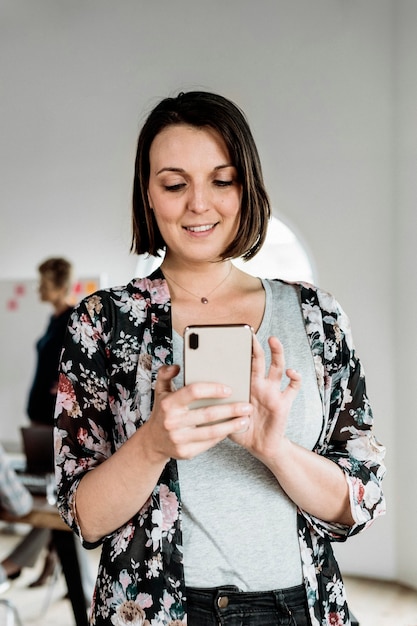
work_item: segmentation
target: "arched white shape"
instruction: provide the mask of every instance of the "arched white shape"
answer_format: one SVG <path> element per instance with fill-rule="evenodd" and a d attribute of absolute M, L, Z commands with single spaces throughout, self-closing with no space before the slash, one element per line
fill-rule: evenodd
<path fill-rule="evenodd" d="M 293 231 L 281 220 L 273 216 L 270 221 L 264 245 L 255 257 L 247 262 L 237 258 L 233 262 L 237 267 L 250 274 L 264 278 L 279 278 L 290 281 L 303 281 L 315 284 L 316 280 L 314 267 L 305 248 Z"/>
<path fill-rule="evenodd" d="M 262 248 L 254 258 L 248 261 L 237 259 L 232 261 L 237 267 L 250 274 L 264 278 L 280 278 L 291 281 L 303 281 L 312 283 L 316 282 L 315 270 L 305 248 L 293 231 L 280 219 L 272 217 L 269 224 L 266 239 Z M 156 257 L 145 255 L 139 255 L 135 272 L 137 277 L 147 276 L 162 263 L 163 257 Z"/>

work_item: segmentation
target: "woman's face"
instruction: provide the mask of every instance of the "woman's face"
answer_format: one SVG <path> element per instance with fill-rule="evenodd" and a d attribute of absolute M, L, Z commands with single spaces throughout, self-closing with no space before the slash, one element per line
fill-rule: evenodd
<path fill-rule="evenodd" d="M 216 131 L 208 127 L 198 128 L 186 125 L 174 125 L 168 127 L 156 136 L 150 147 L 150 173 L 148 191 L 148 199 L 160 231 L 167 247 L 167 258 L 193 263 L 218 260 L 225 249 L 234 240 L 239 224 L 242 188 L 237 178 L 237 172 L 232 162 L 224 141 Z"/>

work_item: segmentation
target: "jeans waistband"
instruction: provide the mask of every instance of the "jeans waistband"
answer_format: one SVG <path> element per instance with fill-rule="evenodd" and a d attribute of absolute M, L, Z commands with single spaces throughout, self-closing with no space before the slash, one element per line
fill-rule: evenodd
<path fill-rule="evenodd" d="M 244 592 L 235 586 L 225 586 L 210 588 L 200 588 L 186 587 L 187 599 L 196 605 L 211 609 L 214 605 L 217 609 L 223 606 L 230 608 L 235 604 L 255 606 L 261 606 L 262 608 L 275 607 L 283 604 L 289 607 L 302 604 L 306 599 L 306 593 L 304 585 L 300 585 L 292 587 L 261 592 Z"/>

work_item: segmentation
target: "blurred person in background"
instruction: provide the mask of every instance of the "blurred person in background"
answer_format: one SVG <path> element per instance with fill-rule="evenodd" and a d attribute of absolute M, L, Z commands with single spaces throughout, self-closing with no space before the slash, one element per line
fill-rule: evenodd
<path fill-rule="evenodd" d="M 39 285 L 38 289 L 40 300 L 51 305 L 53 310 L 44 333 L 38 340 L 36 344 L 36 366 L 27 404 L 27 414 L 32 424 L 52 426 L 57 391 L 59 359 L 68 322 L 73 309 L 69 300 L 71 288 L 73 271 L 72 264 L 64 258 L 58 257 L 51 257 L 42 262 L 38 267 L 39 277 Z M 38 578 L 29 586 L 36 587 L 45 584 L 53 572 L 58 559 L 50 534 L 40 529 L 33 529 L 31 533 L 33 541 L 40 541 L 43 535 L 44 545 L 49 544 L 42 572 Z"/>

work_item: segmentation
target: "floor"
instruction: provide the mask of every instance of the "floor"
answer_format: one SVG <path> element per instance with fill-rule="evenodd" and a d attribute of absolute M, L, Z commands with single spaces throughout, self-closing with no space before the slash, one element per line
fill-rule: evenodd
<path fill-rule="evenodd" d="M 45 586 L 34 588 L 27 588 L 32 581 L 36 580 L 42 569 L 44 555 L 41 555 L 35 567 L 23 569 L 21 576 L 11 583 L 11 587 L 0 595 L 0 599 L 6 599 L 12 602 L 17 609 L 23 626 L 75 626 L 72 610 L 69 600 L 65 598 L 66 592 L 66 584 L 62 574 L 58 572 L 56 579 Z M 5 557 L 19 540 L 22 534 L 27 532 L 27 526 L 10 527 L 0 522 L 0 559 Z M 99 555 L 99 550 L 86 551 L 93 572 L 97 570 Z M 4 608 L 0 603 L 0 626 L 9 626 Z M 10 626 L 18 626 L 15 622 L 10 620 Z"/>
<path fill-rule="evenodd" d="M 346 588 L 351 609 L 360 622 L 360 626 L 417 626 L 417 590 L 409 589 L 394 583 L 351 577 L 345 577 Z M 61 575 L 55 584 L 40 588 L 28 589 L 27 585 L 36 578 L 42 566 L 41 559 L 34 569 L 25 569 L 22 574 L 1 597 L 12 601 L 18 609 L 23 626 L 74 626 L 74 622 L 69 601 L 65 599 L 66 587 Z M 7 554 L 18 538 L 6 528 L 2 528 L 0 535 L 0 558 Z M 100 552 L 96 550 L 89 553 L 92 568 L 96 569 Z M 6 617 L 0 606 L 0 626 L 16 626 L 12 621 L 8 623 Z"/>
<path fill-rule="evenodd" d="M 390 582 L 349 577 L 345 577 L 345 583 L 350 607 L 361 626 L 417 626 L 417 590 L 412 589 Z"/>

